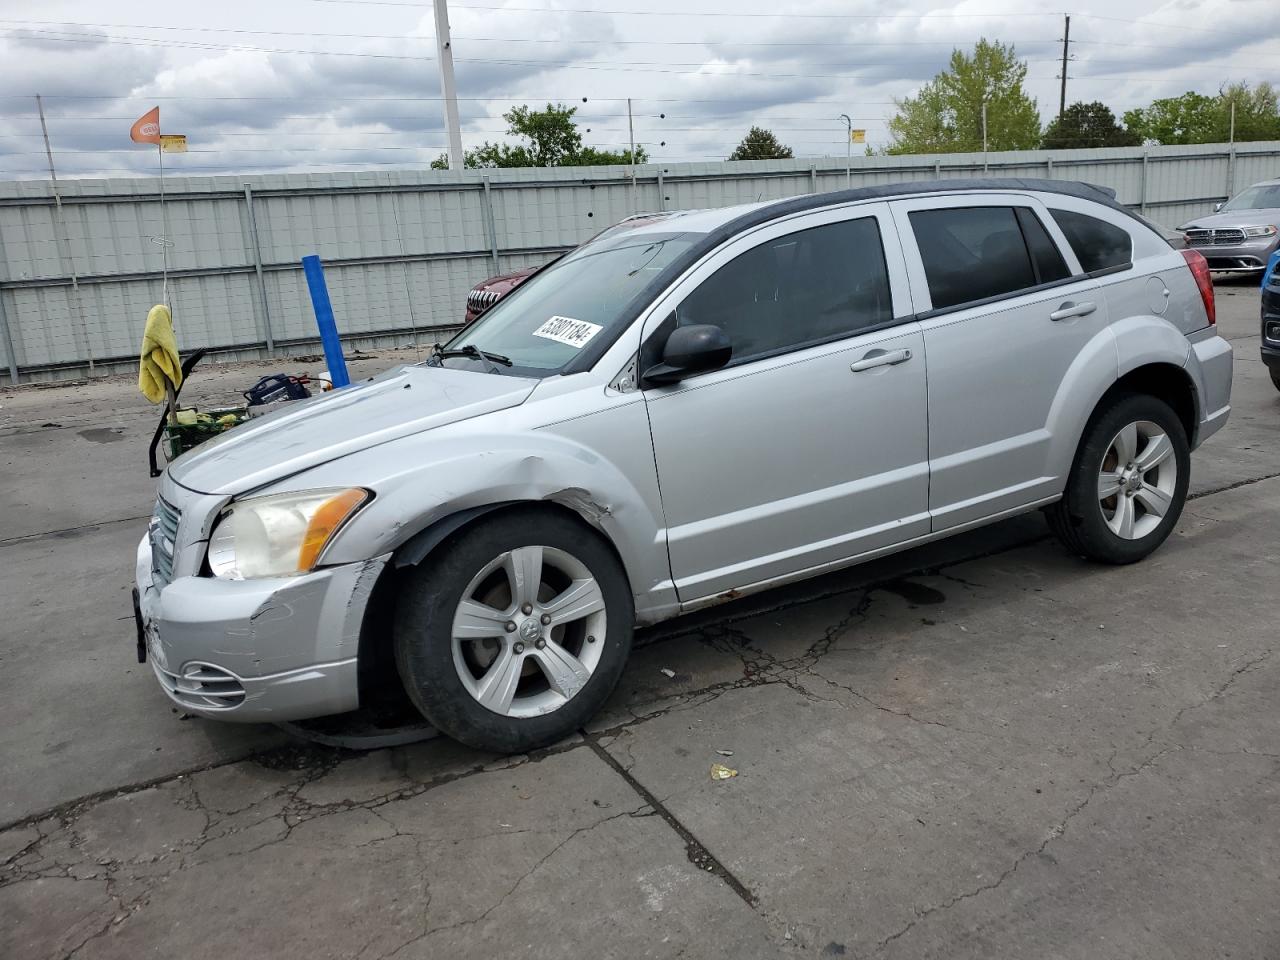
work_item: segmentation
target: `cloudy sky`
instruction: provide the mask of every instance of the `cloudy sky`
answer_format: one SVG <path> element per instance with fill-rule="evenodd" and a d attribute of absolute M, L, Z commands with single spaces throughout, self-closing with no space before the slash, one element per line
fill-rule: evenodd
<path fill-rule="evenodd" d="M 173 172 L 197 173 L 422 167 L 445 148 L 431 4 L 404 0 L 178 0 L 0 0 L 0 179 L 48 175 L 33 95 L 43 95 L 59 176 L 115 176 L 154 172 L 155 152 L 127 139 L 131 121 L 158 103 L 164 132 L 188 134 L 190 153 L 170 158 Z M 586 143 L 613 149 L 627 144 L 626 97 L 633 100 L 635 135 L 656 161 L 723 160 L 752 123 L 769 127 L 800 156 L 844 155 L 843 113 L 849 113 L 873 146 L 885 143 L 893 98 L 907 95 L 943 68 L 953 46 L 968 47 L 981 36 L 1011 42 L 1029 65 L 1028 86 L 1046 121 L 1056 112 L 1063 17 L 1030 0 L 975 0 L 945 6 L 914 0 L 892 14 L 874 0 L 453 0 L 450 15 L 465 147 L 503 138 L 502 113 L 516 103 L 577 105 Z M 1226 80 L 1280 81 L 1280 56 L 1275 46 L 1280 7 L 1269 0 L 1093 0 L 1072 12 L 1068 101 L 1101 99 L 1119 113 L 1128 108 L 1191 89 L 1212 93 Z"/>

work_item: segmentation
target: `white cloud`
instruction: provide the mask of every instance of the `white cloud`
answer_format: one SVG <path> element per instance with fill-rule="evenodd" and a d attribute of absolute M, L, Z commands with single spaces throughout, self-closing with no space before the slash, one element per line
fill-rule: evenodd
<path fill-rule="evenodd" d="M 40 176 L 45 167 L 32 95 L 45 95 L 58 167 L 68 176 L 152 171 L 155 156 L 126 138 L 130 121 L 159 102 L 165 129 L 188 134 L 192 153 L 174 160 L 174 168 L 202 172 L 425 165 L 445 144 L 429 7 L 299 0 L 286 4 L 225 0 L 215 5 L 172 5 L 153 0 L 112 0 L 91 5 L 65 0 L 0 0 L 0 176 Z M 1062 20 L 1029 0 L 1009 0 L 997 7 L 970 0 L 942 10 L 919 4 L 889 14 L 873 0 L 816 0 L 784 6 L 754 0 L 687 0 L 655 15 L 638 3 L 626 14 L 566 12 L 617 3 L 609 0 L 458 0 L 450 10 L 465 144 L 502 138 L 502 113 L 514 103 L 558 101 L 577 106 L 588 143 L 615 148 L 627 143 L 626 98 L 633 98 L 637 138 L 658 161 L 723 158 L 753 123 L 769 127 L 801 157 L 843 153 L 842 113 L 851 113 L 873 144 L 884 142 L 892 98 L 905 96 L 944 67 L 953 46 L 967 48 L 981 36 L 1013 42 L 1029 64 L 1028 87 L 1047 121 L 1057 105 Z M 1117 112 L 1190 89 L 1212 94 L 1224 80 L 1280 80 L 1280 58 L 1266 43 L 1280 25 L 1280 10 L 1262 0 L 1118 0 L 1073 15 L 1069 100 L 1103 100 Z"/>

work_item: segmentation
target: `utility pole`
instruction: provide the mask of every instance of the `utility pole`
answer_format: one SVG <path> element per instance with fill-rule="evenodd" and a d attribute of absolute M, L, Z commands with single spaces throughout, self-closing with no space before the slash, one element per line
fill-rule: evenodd
<path fill-rule="evenodd" d="M 982 146 L 984 162 L 984 175 L 988 172 L 987 154 L 988 150 L 987 104 L 985 99 L 982 104 L 982 112 L 981 116 L 982 128 Z"/>
<path fill-rule="evenodd" d="M 57 223 L 55 229 L 55 237 L 60 259 L 64 260 L 71 277 L 72 295 L 83 339 L 90 375 L 95 372 L 95 362 L 83 310 L 78 281 L 78 275 L 75 268 L 65 216 L 60 194 L 41 95 L 35 96 L 50 175 Z"/>
<path fill-rule="evenodd" d="M 1059 119 L 1061 119 L 1065 111 L 1066 101 L 1066 92 L 1068 75 L 1069 43 L 1070 15 L 1064 15 L 1064 29 L 1060 93 L 1060 104 Z"/>
<path fill-rule="evenodd" d="M 1234 129 L 1235 125 L 1236 105 L 1233 97 L 1230 104 L 1230 116 L 1229 139 L 1229 144 L 1234 146 Z"/>
<path fill-rule="evenodd" d="M 464 160 L 461 137 L 447 6 L 447 0 L 433 0 L 437 53 L 449 146 L 449 157 L 450 169 L 462 169 Z"/>
<path fill-rule="evenodd" d="M 846 120 L 846 136 L 845 140 L 846 146 L 846 189 L 851 189 L 851 162 L 852 122 L 850 117 L 843 113 L 840 118 Z"/>
<path fill-rule="evenodd" d="M 638 207 L 636 173 L 636 155 L 632 107 L 631 98 L 627 98 L 627 106 L 630 148 L 629 162 L 630 168 L 632 209 L 633 213 L 639 213 Z"/>

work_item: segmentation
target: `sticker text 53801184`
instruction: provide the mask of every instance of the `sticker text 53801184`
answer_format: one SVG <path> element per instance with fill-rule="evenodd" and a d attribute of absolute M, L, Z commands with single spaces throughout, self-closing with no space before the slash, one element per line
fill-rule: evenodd
<path fill-rule="evenodd" d="M 552 316 L 532 333 L 535 336 L 551 340 L 580 349 L 602 330 L 602 326 L 588 322 L 560 316 Z"/>

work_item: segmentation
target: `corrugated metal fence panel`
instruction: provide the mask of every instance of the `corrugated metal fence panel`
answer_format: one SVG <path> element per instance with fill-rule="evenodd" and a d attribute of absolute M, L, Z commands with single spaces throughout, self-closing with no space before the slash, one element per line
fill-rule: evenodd
<path fill-rule="evenodd" d="M 845 158 L 737 163 L 651 164 L 627 167 L 457 171 L 409 171 L 166 178 L 166 218 L 153 179 L 74 180 L 63 185 L 66 255 L 48 182 L 0 182 L 0 318 L 7 324 L 17 366 L 35 371 L 67 366 L 72 373 L 88 359 L 127 358 L 136 350 L 147 310 L 161 298 L 162 237 L 169 236 L 170 297 L 182 347 L 251 347 L 266 343 L 268 326 L 275 341 L 314 341 L 317 333 L 299 260 L 310 253 L 320 254 L 343 335 L 357 336 L 455 326 L 460 321 L 467 289 L 491 274 L 541 263 L 634 212 L 726 206 L 845 188 Z M 1121 200 L 1170 228 L 1212 209 L 1213 204 L 1253 182 L 1280 175 L 1280 143 L 1133 148 L 898 157 L 852 157 L 848 179 L 855 186 L 973 176 L 1075 178 L 1113 188 Z M 264 313 L 254 266 L 254 236 L 244 192 L 250 186 L 267 303 Z M 0 335 L 0 376 L 11 363 Z M 70 283 L 72 267 L 80 279 L 78 300 Z"/>

